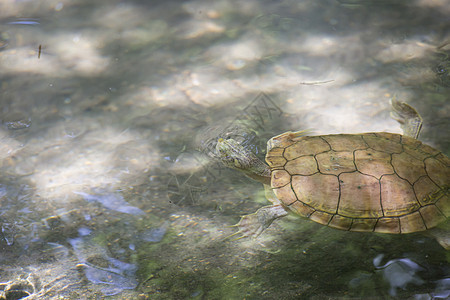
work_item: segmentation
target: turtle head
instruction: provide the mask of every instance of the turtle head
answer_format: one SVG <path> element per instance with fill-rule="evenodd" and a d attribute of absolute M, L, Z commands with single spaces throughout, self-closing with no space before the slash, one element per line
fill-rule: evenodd
<path fill-rule="evenodd" d="M 227 140 L 220 138 L 216 145 L 216 149 L 218 156 L 221 160 L 224 165 L 230 168 L 242 171 L 249 177 L 258 181 L 264 184 L 270 184 L 271 176 L 271 172 L 268 166 L 263 162 L 252 152 L 246 149 L 240 144 L 236 141 L 232 139 L 227 139 Z"/>
<path fill-rule="evenodd" d="M 232 139 L 224 139 L 220 138 L 216 145 L 216 150 L 218 155 L 220 159 L 224 165 L 230 168 L 239 170 L 244 171 L 250 171 L 252 167 L 252 162 L 259 159 L 250 151 L 246 149 L 240 144 L 236 141 Z"/>

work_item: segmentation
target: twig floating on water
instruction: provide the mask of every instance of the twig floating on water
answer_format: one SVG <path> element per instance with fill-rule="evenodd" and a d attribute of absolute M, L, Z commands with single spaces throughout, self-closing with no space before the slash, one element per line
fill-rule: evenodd
<path fill-rule="evenodd" d="M 333 80 L 326 80 L 328 81 L 324 81 L 310 82 L 300 82 L 300 84 L 305 85 L 312 85 L 323 84 L 335 81 Z"/>

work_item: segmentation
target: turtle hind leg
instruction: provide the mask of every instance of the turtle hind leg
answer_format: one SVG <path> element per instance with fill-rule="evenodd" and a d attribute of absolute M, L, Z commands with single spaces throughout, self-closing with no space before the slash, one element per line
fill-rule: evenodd
<path fill-rule="evenodd" d="M 450 232 L 447 230 L 439 228 L 433 228 L 425 232 L 425 234 L 430 236 L 436 240 L 445 250 L 449 251 L 450 249 Z"/>
<path fill-rule="evenodd" d="M 280 205 L 271 205 L 262 207 L 252 214 L 242 216 L 240 221 L 235 225 L 232 226 L 238 227 L 239 231 L 226 238 L 237 236 L 236 240 L 241 238 L 250 237 L 258 237 L 264 230 L 270 226 L 275 219 L 285 216 L 289 213 Z"/>
<path fill-rule="evenodd" d="M 416 139 L 418 138 L 422 125 L 423 121 L 419 113 L 412 107 L 406 103 L 398 101 L 395 97 L 390 100 L 391 107 L 391 111 L 392 110 L 390 114 L 393 119 L 400 123 L 404 135 L 412 137 Z"/>

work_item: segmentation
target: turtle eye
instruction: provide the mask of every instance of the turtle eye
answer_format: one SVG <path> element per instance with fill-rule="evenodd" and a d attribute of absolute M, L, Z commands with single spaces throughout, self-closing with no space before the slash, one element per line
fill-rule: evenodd
<path fill-rule="evenodd" d="M 238 159 L 234 159 L 234 164 L 236 168 L 241 168 L 241 165 Z"/>

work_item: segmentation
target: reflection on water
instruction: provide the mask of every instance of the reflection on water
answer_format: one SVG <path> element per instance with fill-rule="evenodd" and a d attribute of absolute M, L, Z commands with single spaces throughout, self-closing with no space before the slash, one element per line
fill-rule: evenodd
<path fill-rule="evenodd" d="M 73 193 L 83 196 L 84 199 L 89 202 L 98 202 L 108 209 L 114 210 L 120 212 L 135 215 L 139 215 L 146 214 L 142 210 L 136 207 L 129 205 L 123 198 L 120 194 L 114 193 L 103 192 L 103 194 L 92 195 L 82 192 L 73 191 Z"/>
<path fill-rule="evenodd" d="M 450 271 L 448 253 L 432 240 L 420 235 L 393 236 L 340 232 L 292 217 L 274 224 L 257 240 L 226 241 L 240 215 L 249 214 L 267 203 L 262 186 L 216 163 L 215 144 L 219 138 L 233 138 L 263 158 L 268 138 L 286 131 L 308 130 L 314 134 L 349 133 L 376 131 L 402 132 L 399 126 L 389 118 L 389 99 L 393 96 L 416 107 L 425 120 L 420 139 L 449 155 L 450 30 L 447 26 L 450 4 L 445 0 L 385 1 L 239 1 L 89 1 L 0 1 L 0 279 L 0 299 L 62 299 L 97 299 L 109 294 L 112 299 L 319 299 L 361 298 L 384 299 L 390 297 L 423 299 L 448 297 Z"/>
<path fill-rule="evenodd" d="M 383 254 L 381 254 L 375 257 L 373 262 L 375 267 L 382 270 L 383 278 L 389 283 L 390 287 L 389 294 L 394 297 L 397 295 L 397 289 L 401 288 L 405 290 L 408 284 L 422 285 L 425 282 L 416 273 L 425 270 L 410 259 L 406 258 L 390 260 L 385 264 L 381 266 L 381 262 L 383 258 Z"/>
<path fill-rule="evenodd" d="M 373 263 L 376 268 L 381 271 L 383 279 L 387 281 L 390 287 L 389 292 L 390 296 L 395 297 L 397 296 L 397 289 L 407 290 L 408 285 L 421 285 L 428 284 L 427 288 L 430 290 L 429 294 L 417 295 L 414 297 L 422 299 L 447 299 L 450 295 L 450 289 L 449 280 L 446 278 L 437 280 L 433 282 L 427 282 L 421 278 L 420 273 L 427 271 L 412 260 L 408 258 L 391 259 L 383 265 L 381 265 L 384 255 L 380 254 L 374 258 Z"/>
<path fill-rule="evenodd" d="M 142 240 L 148 242 L 159 242 L 162 240 L 166 233 L 169 225 L 169 222 L 165 221 L 160 227 L 154 228 L 151 229 L 144 232 L 141 237 Z"/>
<path fill-rule="evenodd" d="M 93 243 L 89 237 L 91 230 L 86 228 L 80 228 L 79 230 L 80 236 L 79 237 L 68 240 L 73 249 L 73 250 L 79 261 L 78 267 L 82 267 L 87 279 L 93 283 L 102 286 L 101 290 L 104 295 L 108 296 L 117 294 L 126 289 L 133 289 L 137 286 L 137 282 L 135 278 L 135 273 L 137 269 L 136 265 L 123 262 L 107 255 L 106 250 L 102 247 Z"/>

